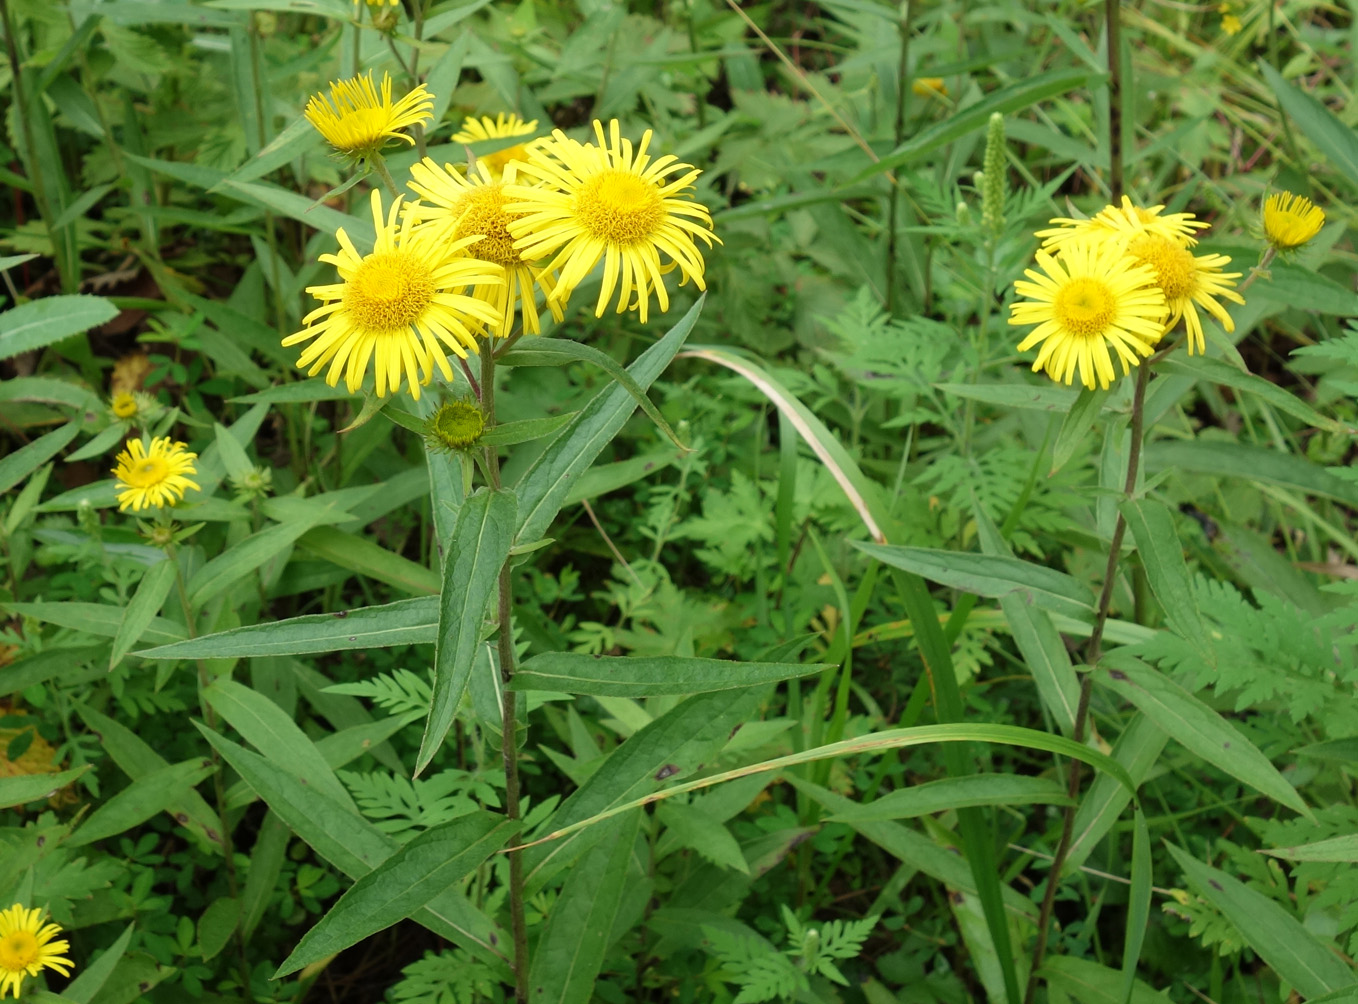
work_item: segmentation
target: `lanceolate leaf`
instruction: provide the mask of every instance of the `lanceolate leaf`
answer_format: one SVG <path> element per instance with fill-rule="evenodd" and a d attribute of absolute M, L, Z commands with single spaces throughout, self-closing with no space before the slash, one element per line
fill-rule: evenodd
<path fill-rule="evenodd" d="M 92 768 L 91 763 L 81 767 L 57 773 L 45 774 L 31 774 L 0 778 L 0 809 L 12 807 L 48 797 Z"/>
<path fill-rule="evenodd" d="M 1254 952 L 1282 978 L 1305 997 L 1316 997 L 1351 986 L 1355 981 L 1355 972 L 1335 955 L 1327 946 L 1275 901 L 1223 872 L 1201 862 L 1184 850 L 1169 843 L 1168 849 L 1195 889 L 1227 917 Z"/>
<path fill-rule="evenodd" d="M 423 771 L 438 750 L 448 732 L 465 691 L 480 638 L 486 609 L 496 590 L 499 575 L 513 542 L 517 508 L 516 495 L 507 491 L 481 491 L 468 498 L 460 509 L 451 540 L 446 542 L 435 659 L 435 676 L 429 715 L 415 767 L 415 775 Z"/>
<path fill-rule="evenodd" d="M 102 297 L 87 295 L 59 295 L 36 300 L 0 313 L 0 360 L 47 346 L 112 320 L 119 313 L 113 303 Z"/>
<path fill-rule="evenodd" d="M 146 572 L 124 614 L 123 620 L 115 637 L 108 667 L 111 672 L 119 664 L 159 612 L 174 584 L 176 566 L 173 559 L 167 558 L 152 567 Z"/>
<path fill-rule="evenodd" d="M 277 979 L 338 952 L 410 916 L 466 876 L 503 845 L 519 829 L 519 822 L 487 811 L 477 811 L 421 833 L 355 883 L 303 939 L 275 973 Z"/>
<path fill-rule="evenodd" d="M 636 407 L 636 401 L 623 387 L 613 385 L 600 392 L 552 442 L 516 486 L 519 503 L 519 527 L 517 539 L 526 544 L 543 536 L 578 478 L 593 462 L 623 426 Z M 700 299 L 675 326 L 631 364 L 627 371 L 644 392 L 675 356 L 697 319 L 704 301 Z"/>
<path fill-rule="evenodd" d="M 828 665 L 737 662 L 733 661 L 672 656 L 650 657 L 608 657 L 566 652 L 548 652 L 528 659 L 517 670 L 509 687 L 515 690 L 541 690 L 600 696 L 637 697 L 690 694 L 739 689 L 814 674 L 832 668 Z"/>
<path fill-rule="evenodd" d="M 1133 499 L 1121 503 L 1120 509 L 1134 538 L 1153 593 L 1164 610 L 1168 622 L 1197 648 L 1209 665 L 1216 666 L 1215 651 L 1201 617 L 1173 517 L 1165 505 L 1150 499 Z"/>
<path fill-rule="evenodd" d="M 164 659 L 248 658 L 278 655 L 298 655 L 435 642 L 438 623 L 438 598 L 430 596 L 410 599 L 388 604 L 292 618 L 281 621 L 232 629 L 135 653 L 143 659 Z"/>
<path fill-rule="evenodd" d="M 1200 700 L 1143 662 L 1120 652 L 1114 652 L 1105 657 L 1104 663 L 1095 671 L 1095 680 L 1127 699 L 1171 737 L 1191 751 L 1238 780 L 1310 819 L 1311 812 L 1296 791 L 1261 752 L 1236 728 Z"/>
<path fill-rule="evenodd" d="M 868 803 L 858 804 L 831 817 L 835 821 L 855 823 L 865 821 L 911 818 L 966 806 L 1045 804 L 1060 805 L 1071 804 L 1064 785 L 1054 779 L 1002 774 L 978 774 L 940 780 L 898 789 Z"/>
<path fill-rule="evenodd" d="M 6 491 L 27 477 L 58 453 L 74 439 L 80 428 L 79 422 L 72 421 L 12 452 L 0 460 L 0 492 Z"/>
<path fill-rule="evenodd" d="M 129 786 L 106 801 L 88 817 L 84 822 L 65 842 L 67 846 L 79 846 L 120 834 L 181 802 L 185 793 L 213 773 L 215 768 L 210 760 L 199 757 L 162 768 L 133 781 Z"/>

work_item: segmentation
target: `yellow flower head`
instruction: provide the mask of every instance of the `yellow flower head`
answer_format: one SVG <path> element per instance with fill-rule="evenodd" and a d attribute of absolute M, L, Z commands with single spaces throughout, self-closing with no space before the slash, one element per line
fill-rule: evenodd
<path fill-rule="evenodd" d="M 12 988 L 16 1000 L 25 976 L 38 976 L 43 969 L 50 968 L 64 976 L 69 976 L 74 962 L 63 954 L 70 950 L 67 940 L 53 941 L 53 937 L 62 931 L 57 924 L 41 925 L 43 911 L 36 909 L 28 910 L 18 903 L 0 912 L 0 998 L 6 997 Z"/>
<path fill-rule="evenodd" d="M 610 121 L 607 139 L 602 122 L 593 122 L 598 145 L 578 143 L 557 129 L 543 146 L 531 151 L 519 172 L 540 180 L 541 186 L 506 185 L 507 211 L 521 216 L 508 225 L 516 246 L 530 262 L 554 253 L 548 269 L 561 269 L 561 277 L 548 299 L 564 302 L 602 259 L 604 268 L 595 314 L 600 317 L 616 290 L 618 313 L 637 308 L 642 322 L 647 319 L 652 290 L 663 312 L 670 305 L 662 275 L 677 267 L 683 283 L 690 280 L 704 290 L 704 261 L 695 239 L 712 246 L 711 216 L 705 206 L 682 196 L 701 172 L 669 155 L 654 159 L 646 152 L 653 134 L 647 129 L 635 151 L 630 140 L 621 139 L 618 120 Z"/>
<path fill-rule="evenodd" d="M 184 443 L 171 441 L 169 437 L 153 439 L 148 452 L 141 439 L 132 439 L 118 455 L 112 472 L 119 483 L 118 499 L 120 511 L 172 505 L 183 498 L 187 487 L 200 491 L 200 486 L 186 476 L 197 473 L 193 463 L 198 454 L 187 451 Z"/>
<path fill-rule="evenodd" d="M 465 118 L 460 130 L 451 137 L 453 142 L 470 145 L 532 135 L 537 130 L 538 120 L 525 122 L 518 114 L 501 112 L 493 119 L 489 116 Z M 499 177 L 510 162 L 524 160 L 529 152 L 538 142 L 514 144 L 476 157 L 476 163 L 485 165 L 493 177 Z"/>
<path fill-rule="evenodd" d="M 1025 270 L 1028 281 L 1015 281 L 1015 292 L 1029 299 L 1011 304 L 1010 325 L 1037 325 L 1017 347 L 1020 352 L 1041 344 L 1032 370 L 1045 370 L 1055 381 L 1071 384 L 1077 367 L 1083 386 L 1107 388 L 1116 376 L 1108 350 L 1111 345 L 1121 361 L 1124 374 L 1150 354 L 1163 333 L 1166 302 L 1150 268 L 1130 261 L 1116 242 L 1068 241 L 1057 258 L 1039 249 L 1035 257 L 1042 271 Z"/>
<path fill-rule="evenodd" d="M 1043 249 L 1050 250 L 1059 249 L 1072 240 L 1091 238 L 1102 240 L 1110 238 L 1130 239 L 1142 233 L 1151 233 L 1191 246 L 1196 243 L 1194 230 L 1206 228 L 1209 224 L 1196 220 L 1191 213 L 1176 213 L 1161 215 L 1164 205 L 1154 206 L 1148 209 L 1134 205 L 1124 194 L 1120 206 L 1109 205 L 1089 219 L 1053 218 L 1048 222 L 1060 225 L 1054 229 L 1037 231 L 1035 236 L 1043 239 Z"/>
<path fill-rule="evenodd" d="M 1301 246 L 1313 239 L 1323 227 L 1325 220 L 1325 213 L 1308 199 L 1288 192 L 1274 193 L 1266 198 L 1263 209 L 1263 225 L 1268 240 L 1279 251 L 1291 250 Z"/>
<path fill-rule="evenodd" d="M 113 395 L 110 404 L 110 409 L 115 418 L 122 420 L 127 420 L 135 417 L 139 411 L 137 397 L 131 392 L 120 392 Z"/>
<path fill-rule="evenodd" d="M 499 336 L 506 337 L 511 333 L 517 306 L 521 300 L 524 330 L 532 334 L 541 333 L 533 286 L 539 286 L 555 319 L 562 320 L 562 306 L 550 297 L 555 285 L 554 272 L 529 265 L 514 245 L 508 226 L 515 217 L 505 211 L 505 185 L 515 184 L 517 164 L 506 164 L 503 176 L 497 180 L 481 160 L 477 160 L 476 171 L 465 178 L 450 165 L 441 168 L 430 158 L 412 166 L 410 187 L 433 204 L 427 207 L 417 203 L 406 211 L 429 228 L 437 228 L 441 239 L 455 242 L 473 237 L 465 253 L 486 263 L 504 279 L 504 284 L 476 286 L 473 295 L 495 309 Z"/>
<path fill-rule="evenodd" d="M 337 266 L 341 283 L 309 287 L 307 291 L 324 303 L 304 318 L 304 328 L 282 340 L 284 347 L 311 340 L 296 364 L 314 376 L 329 364 L 325 380 L 334 387 L 343 373 L 349 391 L 359 391 L 370 360 L 375 360 L 377 396 L 398 392 L 404 379 L 412 396 L 418 401 L 421 386 L 430 383 L 436 365 L 446 381 L 454 380 L 444 347 L 463 359 L 478 351 L 472 328 L 499 324 L 501 317 L 485 300 L 461 291 L 469 286 L 503 284 L 502 269 L 466 255 L 466 248 L 478 239 L 479 234 L 447 242 L 432 228 L 415 229 L 418 209 L 397 223 L 401 199 L 396 199 L 384 221 L 381 193 L 374 189 L 370 201 L 377 238 L 372 254 L 360 255 L 342 228 L 337 233 L 341 253 L 321 255 L 320 260 Z"/>
<path fill-rule="evenodd" d="M 1187 331 L 1189 354 L 1205 352 L 1205 339 L 1197 307 L 1201 306 L 1219 321 L 1226 331 L 1234 331 L 1234 322 L 1217 298 L 1227 299 L 1239 304 L 1245 303 L 1243 297 L 1232 288 L 1241 273 L 1223 273 L 1222 268 L 1230 263 L 1230 257 L 1217 254 L 1196 256 L 1180 244 L 1157 234 L 1144 233 L 1127 244 L 1127 255 L 1154 271 L 1156 283 L 1164 295 L 1169 312 L 1165 328 L 1166 332 L 1174 327 L 1182 316 Z"/>
<path fill-rule="evenodd" d="M 948 91 L 944 79 L 940 77 L 923 77 L 912 80 L 911 89 L 913 94 L 919 97 L 938 97 L 943 98 L 948 96 Z"/>
<path fill-rule="evenodd" d="M 413 145 L 414 140 L 399 130 L 421 124 L 432 118 L 433 98 L 422 83 L 394 104 L 391 97 L 392 85 L 390 74 L 384 73 L 380 96 L 369 74 L 331 83 L 329 99 L 320 94 L 310 97 L 304 116 L 338 152 L 355 159 L 368 158 L 380 151 L 389 140 L 400 140 Z"/>
<path fill-rule="evenodd" d="M 1239 33 L 1242 29 L 1243 25 L 1239 17 L 1233 14 L 1227 13 L 1222 15 L 1221 24 L 1221 29 L 1227 36 L 1233 36 Z"/>

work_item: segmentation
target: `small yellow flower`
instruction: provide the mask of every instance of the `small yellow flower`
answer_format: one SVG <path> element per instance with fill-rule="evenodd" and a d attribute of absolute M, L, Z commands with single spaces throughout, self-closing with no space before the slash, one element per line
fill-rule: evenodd
<path fill-rule="evenodd" d="M 1222 268 L 1230 263 L 1230 257 L 1217 254 L 1196 256 L 1178 243 L 1154 233 L 1145 233 L 1133 239 L 1127 246 L 1128 256 L 1152 269 L 1157 284 L 1163 293 L 1169 310 L 1165 331 L 1171 330 L 1182 316 L 1187 331 L 1189 354 L 1205 352 L 1205 339 L 1197 307 L 1201 307 L 1214 316 L 1227 332 L 1234 331 L 1234 321 L 1216 297 L 1243 304 L 1244 298 L 1232 288 L 1241 273 L 1223 273 Z"/>
<path fill-rule="evenodd" d="M 912 80 L 911 89 L 913 94 L 919 97 L 947 97 L 949 93 L 943 77 L 923 77 Z"/>
<path fill-rule="evenodd" d="M 1274 193 L 1266 198 L 1263 209 L 1263 225 L 1268 240 L 1278 250 L 1285 251 L 1297 248 L 1312 240 L 1319 232 L 1325 223 L 1325 213 L 1308 199 L 1288 192 Z"/>
<path fill-rule="evenodd" d="M 343 229 L 336 231 L 341 253 L 320 255 L 320 260 L 337 266 L 341 283 L 310 287 L 306 290 L 323 303 L 303 319 L 304 328 L 282 340 L 284 347 L 313 339 L 296 364 L 314 376 L 329 364 L 325 382 L 334 387 L 343 373 L 349 391 L 359 391 L 370 360 L 375 360 L 377 396 L 398 392 L 404 380 L 416 401 L 437 367 L 447 381 L 454 380 L 444 347 L 463 359 L 478 349 L 472 327 L 500 324 L 501 316 L 481 298 L 462 292 L 470 286 L 503 284 L 502 269 L 466 255 L 466 248 L 478 239 L 478 234 L 449 242 L 431 228 L 415 228 L 419 210 L 406 214 L 401 224 L 396 223 L 402 199 L 396 198 L 384 222 L 381 193 L 373 189 L 371 207 L 377 237 L 372 254 L 360 255 Z"/>
<path fill-rule="evenodd" d="M 616 291 L 618 313 L 636 308 L 643 323 L 647 320 L 650 296 L 653 291 L 663 312 L 670 304 L 662 276 L 677 267 L 683 282 L 691 281 L 704 290 L 704 260 L 695 240 L 712 245 L 711 217 L 706 207 L 684 195 L 701 172 L 669 155 L 654 159 L 646 152 L 653 134 L 648 129 L 637 146 L 621 138 L 618 120 L 610 121 L 607 139 L 603 123 L 595 119 L 594 129 L 599 145 L 579 143 L 557 129 L 543 146 L 530 151 L 519 172 L 540 180 L 541 186 L 506 185 L 507 211 L 521 216 L 508 225 L 517 249 L 530 261 L 554 254 L 547 268 L 562 271 L 550 299 L 563 302 L 602 260 L 604 268 L 595 314 L 600 317 Z M 662 264 L 661 252 L 670 260 Z"/>
<path fill-rule="evenodd" d="M 171 442 L 169 437 L 153 439 L 148 452 L 141 439 L 132 439 L 117 457 L 113 474 L 119 483 L 118 499 L 120 511 L 172 505 L 183 498 L 187 487 L 200 491 L 200 486 L 186 476 L 197 473 L 193 463 L 198 454 L 187 451 L 183 442 Z"/>
<path fill-rule="evenodd" d="M 483 116 L 479 119 L 472 116 L 465 118 L 460 130 L 450 138 L 453 142 L 470 145 L 531 135 L 537 130 L 538 120 L 525 122 L 518 114 L 501 112 L 493 119 L 489 116 Z M 536 142 L 514 144 L 476 157 L 476 163 L 485 165 L 493 177 L 499 177 L 510 162 L 524 160 L 529 150 L 539 144 Z"/>
<path fill-rule="evenodd" d="M 378 153 L 389 140 L 399 140 L 414 145 L 414 139 L 398 130 L 422 124 L 432 118 L 433 98 L 422 83 L 394 104 L 391 97 L 392 85 L 390 74 L 384 73 L 380 96 L 369 74 L 331 83 L 329 97 L 318 94 L 310 98 L 304 116 L 338 152 L 355 159 L 369 158 Z"/>
<path fill-rule="evenodd" d="M 122 420 L 127 420 L 135 417 L 139 410 L 137 398 L 133 393 L 121 392 L 113 395 L 110 405 L 111 411 L 115 418 Z"/>
<path fill-rule="evenodd" d="M 533 335 L 541 332 L 533 287 L 541 288 L 550 310 L 558 321 L 563 317 L 561 305 L 550 297 L 556 282 L 551 270 L 530 266 L 514 245 L 508 226 L 517 216 L 505 212 L 505 186 L 515 184 L 517 164 L 507 164 L 498 180 L 480 159 L 466 179 L 450 165 L 441 168 L 430 158 L 412 166 L 410 187 L 433 205 L 426 207 L 417 202 L 407 212 L 430 227 L 438 227 L 442 239 L 456 242 L 472 236 L 478 239 L 467 246 L 467 254 L 488 263 L 503 276 L 503 284 L 477 286 L 472 295 L 490 305 L 498 313 L 498 335 L 509 337 L 520 300 L 524 330 Z"/>
<path fill-rule="evenodd" d="M 1101 240 L 1109 238 L 1130 239 L 1142 233 L 1151 233 L 1191 246 L 1197 242 L 1193 231 L 1209 227 L 1206 222 L 1196 220 L 1191 213 L 1176 213 L 1161 215 L 1163 204 L 1146 209 L 1135 205 L 1124 195 L 1119 206 L 1109 205 L 1089 219 L 1053 218 L 1048 222 L 1060 225 L 1054 229 L 1037 231 L 1035 236 L 1043 239 L 1043 248 L 1050 251 L 1061 248 L 1069 241 L 1086 238 Z"/>
<path fill-rule="evenodd" d="M 1039 249 L 1035 258 L 1042 271 L 1025 270 L 1028 281 L 1015 281 L 1015 291 L 1032 302 L 1019 301 L 1011 305 L 1010 325 L 1037 325 L 1017 347 L 1020 352 L 1042 344 L 1032 370 L 1045 370 L 1052 379 L 1070 385 L 1078 367 L 1083 386 L 1107 388 L 1116 376 L 1108 350 L 1111 345 L 1120 359 L 1124 375 L 1144 357 L 1149 357 L 1164 331 L 1165 299 L 1150 268 L 1130 261 L 1118 243 L 1086 241 L 1066 242 L 1057 258 Z"/>
<path fill-rule="evenodd" d="M 67 940 L 53 941 L 54 936 L 61 932 L 61 928 L 53 923 L 42 925 L 42 910 L 36 909 L 28 910 L 18 903 L 0 913 L 0 998 L 6 997 L 11 989 L 17 1000 L 25 976 L 37 976 L 47 967 L 65 976 L 69 976 L 74 962 L 64 954 L 70 949 Z"/>
<path fill-rule="evenodd" d="M 1237 34 L 1241 31 L 1243 26 L 1241 20 L 1234 14 L 1227 13 L 1222 15 L 1221 24 L 1221 29 L 1227 36 L 1233 36 Z"/>

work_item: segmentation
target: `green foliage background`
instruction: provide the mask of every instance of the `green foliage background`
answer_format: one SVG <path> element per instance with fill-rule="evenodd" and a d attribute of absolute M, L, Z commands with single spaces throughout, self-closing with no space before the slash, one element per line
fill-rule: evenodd
<path fill-rule="evenodd" d="M 1130 195 L 1212 221 L 1203 245 L 1247 272 L 1261 257 L 1259 206 L 1267 190 L 1305 192 L 1329 215 L 1318 239 L 1257 277 L 1229 335 L 1209 324 L 1207 356 L 1165 358 L 1149 385 L 1141 485 L 1124 500 L 1133 380 L 1084 394 L 1028 372 L 1004 309 L 1049 217 L 1096 212 L 1108 200 L 1110 98 L 1102 6 L 1072 1 L 763 3 L 455 0 L 393 9 L 390 34 L 347 0 L 4 0 L 1 251 L 9 303 L 0 317 L 0 610 L 0 901 L 44 906 L 70 934 L 77 978 L 23 991 L 35 1002 L 327 1001 L 457 1004 L 513 999 L 502 733 L 491 646 L 481 643 L 447 741 L 413 778 L 434 688 L 434 642 L 465 585 L 442 574 L 463 472 L 394 417 L 299 373 L 279 339 L 299 328 L 340 225 L 363 243 L 366 181 L 336 196 L 349 173 L 299 115 L 309 95 L 361 69 L 418 74 L 437 99 L 428 152 L 442 163 L 466 157 L 448 138 L 466 115 L 512 110 L 571 132 L 611 116 L 704 171 L 696 189 L 724 243 L 708 255 L 706 300 L 686 286 L 652 326 L 575 307 L 544 333 L 664 369 L 640 381 L 689 452 L 638 413 L 609 441 L 514 561 L 525 836 L 533 840 L 663 790 L 654 807 L 618 813 L 524 852 L 533 1001 L 1015 1002 L 1028 980 L 1043 890 L 1069 807 L 1074 827 L 1035 994 L 1049 1002 L 1354 1000 L 1358 943 L 1358 724 L 1352 443 L 1358 361 L 1351 204 L 1358 191 L 1353 8 L 1301 0 L 1123 4 L 1122 156 Z M 184 439 L 201 457 L 172 561 L 117 510 L 107 470 L 129 428 L 107 410 L 115 361 L 140 348 L 159 411 L 147 429 Z M 635 402 L 588 362 L 509 357 L 496 399 L 501 423 L 567 417 L 611 393 L 622 416 Z M 1118 512 L 1129 521 L 1100 662 L 1081 662 Z M 519 494 L 566 439 L 551 421 L 505 452 L 505 482 Z M 424 869 L 417 902 L 389 904 L 393 861 Z M 1070 742 L 1082 677 L 1092 680 L 1087 748 Z M 984 215 L 976 170 L 1006 181 L 1002 213 Z M 586 681 L 594 656 L 629 657 L 612 686 Z M 991 112 L 1002 113 L 1007 141 L 983 163 Z M 256 467 L 271 472 L 271 495 L 235 490 Z M 1092 761 L 1071 803 L 1071 752 Z M 400 149 L 387 162 L 399 178 L 417 154 Z"/>

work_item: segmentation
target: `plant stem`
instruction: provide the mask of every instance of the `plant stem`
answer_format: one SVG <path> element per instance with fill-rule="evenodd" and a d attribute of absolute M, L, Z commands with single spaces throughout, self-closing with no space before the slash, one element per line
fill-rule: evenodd
<path fill-rule="evenodd" d="M 379 177 L 393 196 L 398 198 L 403 195 L 385 164 L 380 153 L 374 153 L 369 162 L 373 170 Z"/>
<path fill-rule="evenodd" d="M 898 73 L 896 82 L 897 96 L 895 113 L 894 150 L 902 144 L 904 137 L 908 92 L 908 62 L 911 21 L 915 3 L 908 0 L 904 5 L 904 11 L 898 23 L 900 37 Z M 900 180 L 893 174 L 890 183 L 887 242 L 886 273 L 886 311 L 889 316 L 894 316 L 896 303 L 896 282 L 898 243 L 897 231 L 900 197 Z"/>
<path fill-rule="evenodd" d="M 1055 895 L 1072 839 L 1076 800 L 1080 788 L 1081 762 L 1072 760 L 1068 781 L 1068 794 L 1071 800 L 1064 811 L 1061 834 L 1048 875 L 1038 921 L 1038 936 L 1023 1004 L 1032 1004 L 1039 971 L 1045 956 Z M 1089 640 L 1085 658 L 1088 667 L 1095 666 L 1102 654 L 1101 646 L 1117 572 L 1118 559 L 1126 529 L 1126 521 L 1120 512 L 1112 536 L 1103 585 L 1097 605 L 1095 622 Z M 1149 363 L 1138 365 L 1130 423 L 1131 437 L 1123 495 L 1130 499 L 1134 494 L 1139 468 L 1144 428 L 1144 405 L 1150 370 Z M 1084 743 L 1092 685 L 1092 675 L 1088 671 L 1083 676 L 1072 737 L 1078 743 Z"/>
<path fill-rule="evenodd" d="M 506 787 L 506 816 L 512 820 L 521 819 L 520 794 L 517 747 L 517 693 L 509 688 L 515 669 L 515 653 L 512 623 L 512 581 L 511 560 L 507 559 L 500 570 L 498 586 L 498 645 L 502 698 L 502 756 Z M 524 877 L 522 852 L 514 849 L 521 841 L 517 835 L 509 841 L 510 888 L 509 895 L 514 953 L 513 962 L 516 1004 L 527 1004 L 529 963 L 524 904 Z M 495 355 L 488 341 L 481 349 L 481 406 L 486 428 L 493 428 L 495 415 Z M 484 463 L 492 488 L 498 491 L 501 486 L 497 447 L 489 446 L 484 449 Z"/>
<path fill-rule="evenodd" d="M 1109 75 L 1109 178 L 1111 201 L 1116 205 L 1123 194 L 1123 153 L 1122 148 L 1123 90 L 1122 69 L 1120 55 L 1120 0 L 1105 0 L 1105 14 Z"/>

